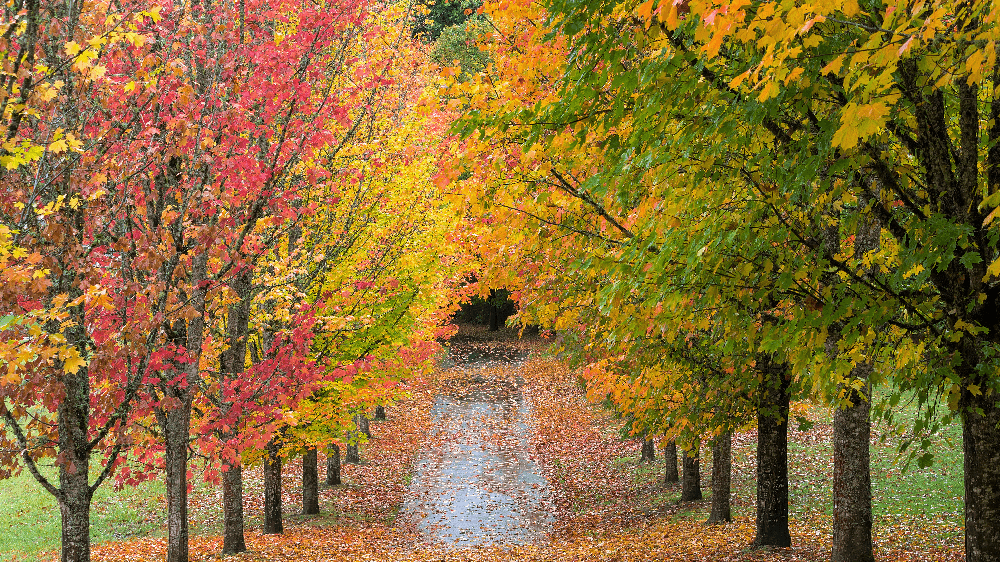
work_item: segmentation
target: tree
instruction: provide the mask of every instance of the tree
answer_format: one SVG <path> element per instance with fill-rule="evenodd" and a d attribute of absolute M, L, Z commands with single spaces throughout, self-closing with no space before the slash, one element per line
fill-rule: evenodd
<path fill-rule="evenodd" d="M 732 433 L 725 433 L 715 437 L 712 446 L 713 465 L 712 474 L 712 507 L 707 522 L 711 524 L 728 522 L 732 521 L 731 508 L 731 472 L 732 468 L 731 455 Z"/>
<path fill-rule="evenodd" d="M 87 561 L 90 555 L 90 506 L 94 491 L 120 468 L 132 440 L 132 420 L 148 365 L 157 359 L 148 352 L 153 342 L 146 317 L 121 305 L 146 298 L 143 288 L 109 279 L 105 272 L 124 258 L 111 242 L 116 234 L 111 216 L 116 210 L 115 203 L 89 181 L 103 172 L 98 156 L 109 151 L 113 141 L 93 128 L 105 77 L 104 52 L 134 38 L 128 31 L 156 13 L 116 5 L 98 14 L 76 3 L 16 2 L 5 6 L 3 103 L 6 134 L 0 157 L 3 169 L 0 191 L 0 231 L 12 250 L 5 265 L 5 288 L 9 289 L 2 304 L 5 317 L 2 339 L 8 373 L 0 383 L 0 411 L 5 427 L 1 475 L 25 469 L 58 501 L 62 523 L 61 560 Z M 57 483 L 39 472 L 38 462 L 53 457 L 59 470 Z M 172 319 L 163 302 L 151 302 L 148 311 Z M 92 460 L 104 463 L 91 482 Z"/>

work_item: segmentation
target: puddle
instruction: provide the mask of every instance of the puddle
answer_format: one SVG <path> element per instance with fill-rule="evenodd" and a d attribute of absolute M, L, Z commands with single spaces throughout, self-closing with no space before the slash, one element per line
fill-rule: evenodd
<path fill-rule="evenodd" d="M 404 509 L 404 516 L 414 523 L 424 540 L 430 543 L 461 548 L 485 545 L 512 545 L 538 542 L 545 537 L 553 520 L 549 510 L 549 487 L 538 466 L 528 455 L 530 409 L 513 383 L 488 380 L 483 369 L 471 369 L 469 373 L 475 387 L 462 394 L 437 396 L 432 411 L 434 429 L 426 442 L 431 448 L 423 452 L 416 465 L 416 471 Z M 486 351 L 474 357 L 466 357 L 463 366 L 503 362 L 510 368 L 517 368 L 511 363 L 525 359 L 508 353 L 501 357 Z"/>

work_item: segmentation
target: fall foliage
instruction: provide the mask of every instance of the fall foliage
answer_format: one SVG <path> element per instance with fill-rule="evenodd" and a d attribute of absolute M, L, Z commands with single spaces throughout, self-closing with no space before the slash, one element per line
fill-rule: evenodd
<path fill-rule="evenodd" d="M 163 559 L 178 562 L 224 554 L 264 560 L 311 557 L 589 559 L 846 560 L 1000 559 L 1000 222 L 1000 114 L 997 9 L 992 2 L 775 2 L 771 0 L 382 0 L 98 1 L 8 0 L 0 20 L 0 104 L 5 132 L 0 154 L 0 479 L 27 475 L 59 505 L 62 560 Z M 880 513 L 884 461 L 930 469 L 943 450 L 962 457 L 962 523 L 896 521 Z M 166 537 L 91 548 L 91 514 L 97 489 L 128 486 L 162 478 Z M 435 534 L 456 510 L 476 511 L 438 489 L 450 478 L 461 492 L 511 512 L 451 541 Z M 492 336 L 452 324 L 453 313 L 472 298 L 493 307 Z M 702 482 L 711 483 L 710 527 L 695 525 L 661 497 L 678 486 L 680 506 L 701 505 Z M 646 468 L 668 444 L 684 469 L 680 484 L 665 482 Z M 805 474 L 830 491 L 819 510 L 798 506 Z M 221 540 L 191 531 L 210 503 Z M 822 441 L 831 460 L 812 468 L 799 452 Z M 348 485 L 323 489 L 318 483 L 322 465 L 342 476 Z M 621 462 L 642 442 L 641 467 Z M 287 515 L 299 494 L 305 520 Z M 338 514 L 313 525 L 316 508 Z"/>

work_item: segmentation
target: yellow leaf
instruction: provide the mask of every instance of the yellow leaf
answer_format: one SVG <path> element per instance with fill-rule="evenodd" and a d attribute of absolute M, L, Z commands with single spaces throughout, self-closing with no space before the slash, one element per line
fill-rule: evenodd
<path fill-rule="evenodd" d="M 984 277 L 983 281 L 986 281 L 993 277 L 1000 276 L 1000 259 L 997 259 L 988 267 L 986 275 Z"/>
<path fill-rule="evenodd" d="M 65 139 L 61 138 L 51 143 L 48 147 L 49 151 L 55 154 L 58 154 L 66 151 L 68 147 L 67 143 Z"/>
<path fill-rule="evenodd" d="M 848 17 L 852 17 L 860 12 L 860 9 L 856 0 L 847 0 L 842 4 L 841 11 L 844 15 Z"/>
<path fill-rule="evenodd" d="M 846 149 L 854 148 L 860 140 L 864 140 L 876 133 L 887 121 L 889 110 L 885 103 L 877 102 L 876 103 L 859 105 L 851 104 L 846 105 L 841 116 L 841 126 L 833 137 L 833 145 Z"/>
<path fill-rule="evenodd" d="M 67 357 L 64 358 L 64 363 L 63 368 L 65 373 L 72 374 L 78 373 L 77 372 L 88 363 L 81 357 L 75 348 L 68 348 L 64 353 Z"/>
<path fill-rule="evenodd" d="M 838 74 L 843 64 L 845 55 L 842 54 L 826 65 L 821 71 L 822 74 Z"/>
<path fill-rule="evenodd" d="M 763 102 L 775 96 L 781 91 L 777 83 L 773 81 L 768 81 L 764 86 L 761 92 L 758 97 L 758 101 Z"/>

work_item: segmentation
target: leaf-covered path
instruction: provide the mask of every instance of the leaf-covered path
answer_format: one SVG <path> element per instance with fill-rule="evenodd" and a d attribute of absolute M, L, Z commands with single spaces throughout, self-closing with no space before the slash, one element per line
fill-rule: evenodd
<path fill-rule="evenodd" d="M 452 375 L 435 399 L 432 410 L 432 430 L 425 443 L 426 448 L 417 464 L 410 496 L 404 507 L 405 516 L 414 521 L 422 537 L 429 542 L 447 546 L 511 545 L 533 543 L 543 538 L 553 518 L 548 501 L 551 492 L 539 466 L 531 457 L 530 430 L 532 411 L 519 390 L 525 379 L 517 375 L 526 354 L 513 348 L 484 349 L 454 346 L 451 353 Z"/>

